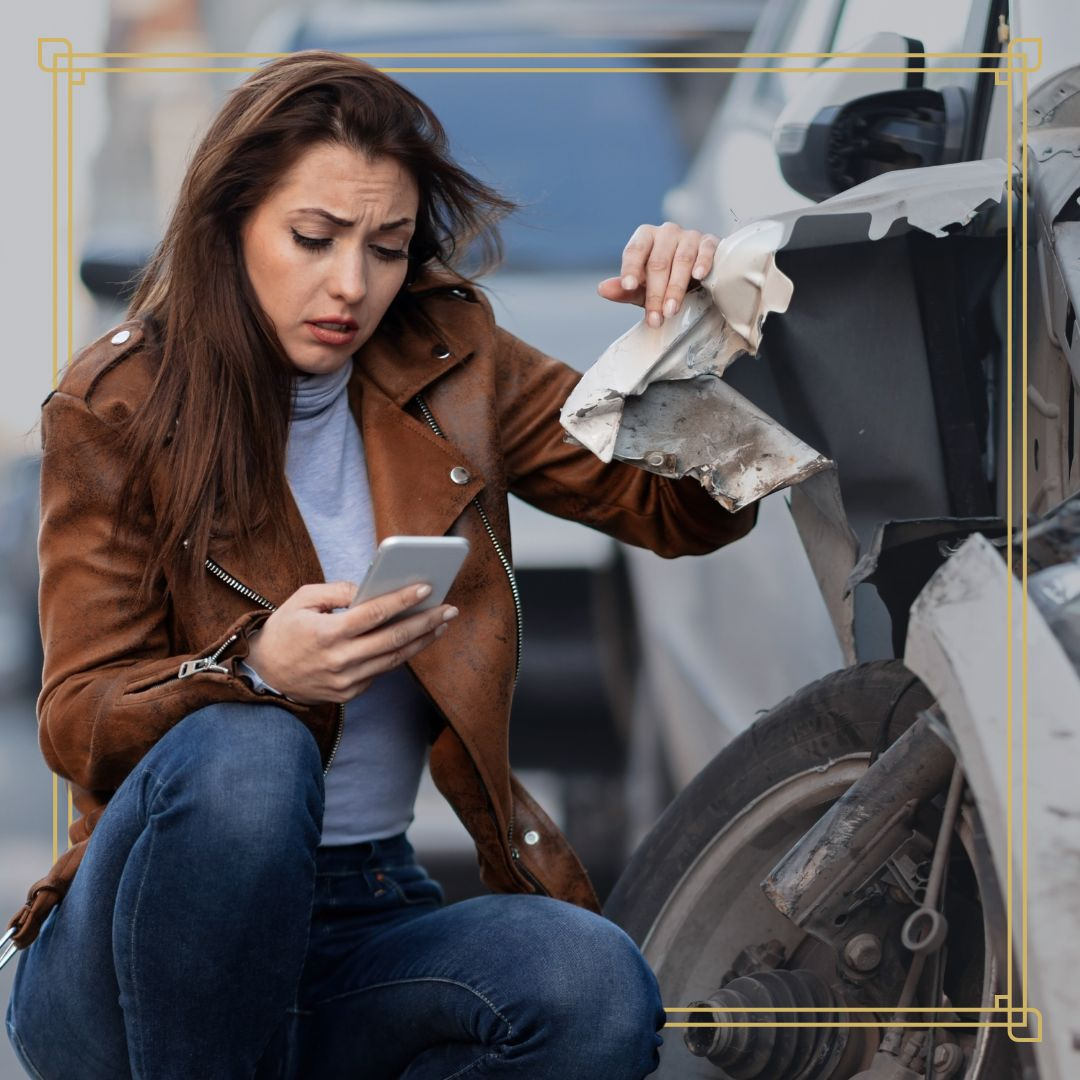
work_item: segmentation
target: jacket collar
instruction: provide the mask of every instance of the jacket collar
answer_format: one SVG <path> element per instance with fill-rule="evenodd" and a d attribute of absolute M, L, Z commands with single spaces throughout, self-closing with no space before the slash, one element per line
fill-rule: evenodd
<path fill-rule="evenodd" d="M 421 305 L 431 325 L 426 325 L 426 319 L 389 319 L 355 355 L 355 367 L 362 376 L 377 384 L 385 395 L 401 407 L 433 381 L 469 357 L 476 350 L 479 338 L 489 329 L 489 318 L 484 306 L 476 297 L 476 290 L 465 281 L 442 275 L 426 274 L 409 288 L 409 292 Z"/>

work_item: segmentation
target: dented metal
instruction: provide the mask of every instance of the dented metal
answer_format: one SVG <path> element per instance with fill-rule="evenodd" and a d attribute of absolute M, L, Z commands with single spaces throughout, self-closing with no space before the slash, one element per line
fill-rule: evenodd
<path fill-rule="evenodd" d="M 680 312 L 655 329 L 643 321 L 614 342 L 579 382 L 562 409 L 562 422 L 567 431 L 605 461 L 611 461 L 626 399 L 643 394 L 651 384 L 708 375 L 719 376 L 736 356 L 757 351 L 767 314 L 786 310 L 794 286 L 775 266 L 775 254 L 784 234 L 777 222 L 765 221 L 752 224 L 721 241 L 712 269 L 699 290 L 689 293 Z"/>
<path fill-rule="evenodd" d="M 568 435 L 605 461 L 617 459 L 669 477 L 694 476 L 719 503 L 733 512 L 783 488 L 792 488 L 791 509 L 847 664 L 856 662 L 854 602 L 846 584 L 859 558 L 859 541 L 847 517 L 835 463 L 818 447 L 810 445 L 726 383 L 723 376 L 737 356 L 759 352 L 769 316 L 779 317 L 790 307 L 795 286 L 775 263 L 780 249 L 827 247 L 894 236 L 913 228 L 941 238 L 951 226 L 967 224 L 982 209 L 1001 200 L 1006 174 L 1005 162 L 993 159 L 884 174 L 819 204 L 755 222 L 724 239 L 702 288 L 688 295 L 680 312 L 656 329 L 642 321 L 611 345 L 580 381 L 562 408 L 561 421 Z"/>
<path fill-rule="evenodd" d="M 912 609 L 904 660 L 935 695 L 958 745 L 967 779 L 974 792 L 999 881 L 1025 932 L 1026 1000 L 1049 1013 L 1037 1051 L 1040 1077 L 1053 1080 L 1075 1077 L 1080 1048 L 1071 1019 L 1080 1012 L 1080 988 L 1074 975 L 1080 966 L 1080 938 L 1075 933 L 1080 907 L 1077 879 L 1080 862 L 1080 791 L 1080 744 L 1075 721 L 1080 712 L 1080 675 L 1037 606 L 1027 603 L 1020 584 L 991 542 L 976 534 L 966 541 L 930 581 Z M 1061 531 L 1061 541 L 1067 540 L 1068 522 Z"/>
<path fill-rule="evenodd" d="M 799 536 L 805 550 L 839 643 L 846 664 L 851 665 L 857 662 L 854 628 L 854 597 L 846 585 L 859 557 L 859 540 L 849 523 L 844 508 L 836 470 L 833 465 L 827 470 L 792 487 L 789 505 Z"/>
<path fill-rule="evenodd" d="M 705 385 L 709 378 L 716 383 L 736 356 L 758 352 L 768 314 L 782 314 L 790 303 L 794 285 L 776 266 L 775 253 L 788 245 L 831 244 L 881 238 L 913 226 L 939 237 L 949 225 L 966 224 L 983 206 L 1000 200 L 1005 178 L 1005 162 L 989 160 L 885 174 L 819 204 L 752 223 L 723 240 L 703 288 L 688 295 L 680 312 L 657 329 L 641 322 L 617 340 L 585 374 L 565 404 L 560 418 L 568 434 L 606 461 L 617 458 L 666 475 L 694 475 L 719 502 L 734 510 L 778 489 L 802 483 L 828 466 L 828 459 L 738 395 Z M 649 393 L 654 386 L 693 380 L 691 390 Z M 677 402 L 689 410 L 683 418 L 672 412 Z M 814 228 L 794 227 L 815 218 Z"/>
<path fill-rule="evenodd" d="M 732 511 L 754 502 L 775 489 L 798 482 L 832 466 L 828 459 L 801 441 L 719 378 L 703 376 L 694 379 L 653 383 L 642 395 L 626 401 L 613 456 L 669 477 L 694 476 L 713 498 Z"/>

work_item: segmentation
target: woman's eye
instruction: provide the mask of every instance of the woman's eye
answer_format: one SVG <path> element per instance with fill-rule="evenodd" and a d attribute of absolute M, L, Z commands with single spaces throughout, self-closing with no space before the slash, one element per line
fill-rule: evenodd
<path fill-rule="evenodd" d="M 373 250 L 378 258 L 387 261 L 394 261 L 408 258 L 408 253 L 406 249 L 393 249 L 377 246 L 373 246 Z"/>
<path fill-rule="evenodd" d="M 302 247 L 308 250 L 320 250 L 329 246 L 331 242 L 331 238 L 324 238 L 310 237 L 300 233 L 293 227 L 291 230 L 294 241 Z"/>

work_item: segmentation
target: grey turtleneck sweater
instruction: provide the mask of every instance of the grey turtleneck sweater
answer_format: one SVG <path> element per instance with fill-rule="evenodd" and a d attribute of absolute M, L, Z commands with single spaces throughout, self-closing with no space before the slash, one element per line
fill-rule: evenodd
<path fill-rule="evenodd" d="M 430 706 L 407 669 L 401 668 L 376 678 L 367 690 L 346 705 L 343 737 L 325 785 L 326 801 L 321 842 L 324 846 L 348 844 L 403 833 L 413 819 L 415 800 L 426 756 Z M 361 581 L 375 553 L 375 528 L 361 434 L 350 410 L 346 390 L 352 371 L 352 359 L 340 371 L 324 375 L 301 375 L 295 380 L 294 405 L 287 446 L 286 474 L 292 492 L 315 547 L 326 581 Z M 259 689 L 270 689 L 246 663 L 244 669 Z"/>

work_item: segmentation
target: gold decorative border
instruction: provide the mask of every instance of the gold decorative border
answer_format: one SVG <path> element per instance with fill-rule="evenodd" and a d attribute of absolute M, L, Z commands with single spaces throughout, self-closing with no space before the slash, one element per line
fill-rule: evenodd
<path fill-rule="evenodd" d="M 776 66 L 749 67 L 736 62 L 744 59 L 786 60 L 869 59 L 893 62 L 886 65 L 852 69 L 864 73 L 990 73 L 1007 88 L 1006 375 L 1006 517 L 1009 590 L 1007 594 L 1007 865 L 1006 869 L 1007 993 L 996 996 L 994 1007 L 895 1008 L 890 1011 L 924 1018 L 942 1012 L 974 1016 L 999 1015 L 1004 1019 L 952 1022 L 914 1019 L 884 1024 L 897 1028 L 1005 1028 L 1014 1042 L 1040 1042 L 1043 1034 L 1041 1011 L 1028 1004 L 1028 625 L 1026 604 L 1021 611 L 1021 765 L 1020 1002 L 1016 1001 L 1013 943 L 1016 922 L 1013 853 L 1015 815 L 1013 741 L 1014 734 L 1013 561 L 1013 398 L 1014 78 L 1019 77 L 1021 130 L 1020 169 L 1020 207 L 1027 206 L 1027 131 L 1028 75 L 1042 68 L 1041 38 L 1018 38 L 1008 44 L 1008 66 L 1000 67 L 1000 52 L 891 53 L 887 52 L 634 53 L 548 52 L 380 52 L 344 54 L 364 60 L 511 60 L 515 59 L 737 61 L 724 65 L 641 66 L 637 65 L 483 66 L 378 66 L 388 74 L 556 74 L 560 73 L 725 74 L 777 72 Z M 66 103 L 65 205 L 66 221 L 66 357 L 73 353 L 73 87 L 84 85 L 87 74 L 250 74 L 259 66 L 111 64 L 111 61 L 270 60 L 288 53 L 209 52 L 75 52 L 66 38 L 39 38 L 38 67 L 52 78 L 52 292 L 53 296 L 52 385 L 56 387 L 59 368 L 60 183 L 59 178 L 60 102 Z M 695 1022 L 668 1021 L 668 1028 L 835 1028 L 882 1027 L 882 1021 L 767 1021 Z M 1021 380 L 1027 385 L 1027 216 L 1021 209 Z M 874 1007 L 831 1008 L 827 1007 L 748 1007 L 728 1010 L 747 1014 L 880 1013 L 889 1011 Z M 1027 416 L 1024 408 L 1021 423 L 1022 456 L 1021 499 L 1025 508 L 1028 499 Z M 59 778 L 53 773 L 53 859 L 58 858 L 60 805 Z M 915 58 L 968 60 L 977 63 L 954 67 L 908 67 L 905 61 Z M 1021 513 L 1021 584 L 1027 595 L 1027 518 Z M 782 68 L 783 74 L 813 74 L 824 69 L 817 65 Z M 65 781 L 68 828 L 73 822 L 73 806 L 70 785 Z M 689 1014 L 714 1010 L 667 1007 L 668 1014 Z M 1036 54 L 1033 65 L 1027 52 L 1018 46 L 1030 46 Z"/>

